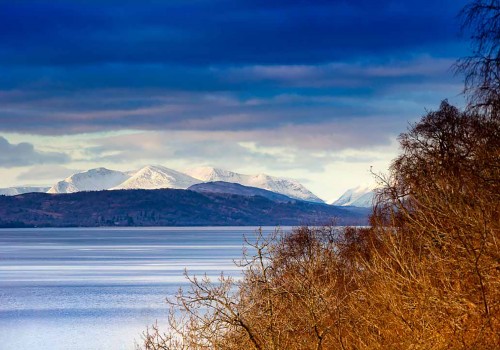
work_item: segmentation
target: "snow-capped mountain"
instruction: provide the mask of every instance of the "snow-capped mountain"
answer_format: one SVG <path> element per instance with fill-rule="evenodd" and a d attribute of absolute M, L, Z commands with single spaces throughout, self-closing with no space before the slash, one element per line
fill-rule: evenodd
<path fill-rule="evenodd" d="M 35 186 L 26 186 L 22 187 L 18 187 L 0 188 L 0 195 L 13 196 L 21 194 L 29 193 L 34 192 L 47 192 L 49 189 L 49 187 Z"/>
<path fill-rule="evenodd" d="M 72 175 L 56 184 L 48 190 L 48 193 L 71 193 L 83 191 L 97 191 L 110 189 L 121 184 L 130 178 L 131 174 L 128 172 L 123 172 L 106 169 L 101 167 Z"/>
<path fill-rule="evenodd" d="M 163 188 L 186 189 L 193 185 L 206 182 L 221 181 L 259 188 L 287 196 L 291 198 L 313 202 L 324 203 L 323 201 L 298 182 L 294 180 L 270 176 L 265 174 L 251 175 L 245 175 L 226 170 L 209 167 L 204 167 L 192 169 L 184 173 L 158 165 L 148 165 L 137 171 L 124 172 L 111 170 L 104 168 L 98 168 L 75 174 L 57 183 L 49 189 L 47 193 L 70 193 L 82 191 L 93 191 L 127 189 L 158 189 Z"/>
<path fill-rule="evenodd" d="M 234 183 L 238 183 L 244 185 L 246 185 L 241 182 L 245 182 L 247 176 L 230 171 L 218 168 L 208 167 L 198 167 L 184 171 L 189 175 L 204 182 L 213 182 L 220 181 Z"/>
<path fill-rule="evenodd" d="M 340 196 L 337 200 L 333 201 L 332 205 L 341 206 L 371 207 L 372 208 L 376 185 L 361 185 L 354 188 L 349 189 Z"/>
<path fill-rule="evenodd" d="M 294 180 L 270 176 L 265 174 L 249 175 L 241 174 L 226 170 L 210 167 L 201 167 L 199 168 L 190 169 L 186 171 L 189 175 L 204 182 L 221 181 L 240 184 L 246 186 L 255 187 L 263 189 L 285 195 L 291 198 L 313 202 L 323 203 L 323 201 L 298 182 Z"/>
<path fill-rule="evenodd" d="M 122 189 L 157 189 L 164 188 L 185 189 L 193 185 L 201 182 L 201 181 L 183 173 L 161 166 L 154 166 L 150 165 L 142 168 L 121 184 L 112 187 L 113 190 Z"/>

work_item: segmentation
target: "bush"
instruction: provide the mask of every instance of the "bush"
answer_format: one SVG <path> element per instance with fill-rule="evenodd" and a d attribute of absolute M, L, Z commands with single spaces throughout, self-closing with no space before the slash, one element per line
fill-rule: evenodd
<path fill-rule="evenodd" d="M 164 335 L 156 326 L 144 335 L 144 349 L 291 349 L 500 349 L 500 117 L 499 64 L 500 6 L 498 0 L 476 0 L 464 9 L 465 27 L 474 29 L 475 54 L 459 62 L 457 68 L 465 74 L 470 107 L 465 113 L 444 101 L 437 111 L 429 113 L 399 137 L 402 154 L 393 161 L 388 176 L 379 178 L 384 185 L 378 193 L 369 228 L 299 227 L 288 233 L 277 231 L 266 238 L 260 232 L 242 262 L 244 277 L 239 281 L 223 276 L 215 283 L 206 278 L 188 277 L 192 288 L 169 301 L 172 307 L 168 331 Z"/>
<path fill-rule="evenodd" d="M 145 334 L 144 349 L 401 349 L 405 348 L 424 349 L 492 349 L 500 345 L 500 264 L 499 239 L 500 129 L 498 121 L 472 112 L 461 112 L 444 101 L 438 111 L 429 113 L 399 138 L 402 152 L 394 161 L 374 209 L 370 228 L 299 227 L 288 233 L 278 231 L 267 237 L 259 233 L 242 260 L 243 278 L 237 281 L 222 275 L 216 283 L 206 278 L 188 277 L 192 289 L 180 292 L 170 303 L 172 308 L 168 333 L 163 335 L 157 326 Z"/>

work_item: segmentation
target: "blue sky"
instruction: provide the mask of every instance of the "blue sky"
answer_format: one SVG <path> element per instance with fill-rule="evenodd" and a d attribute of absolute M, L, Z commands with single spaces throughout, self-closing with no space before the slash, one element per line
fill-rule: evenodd
<path fill-rule="evenodd" d="M 458 13 L 466 2 L 457 0 L 431 1 L 243 1 L 225 0 L 161 1 L 157 0 L 127 1 L 21 1 L 0 1 L 0 175 L 0 186 L 23 184 L 50 184 L 74 171 L 99 166 L 125 170 L 152 163 L 179 169 L 202 165 L 211 165 L 249 173 L 261 172 L 297 178 L 324 199 L 336 197 L 346 188 L 370 180 L 370 166 L 382 173 L 397 152 L 396 136 L 428 110 L 437 108 L 442 98 L 461 105 L 462 78 L 452 75 L 451 64 L 468 52 L 467 42 L 459 34 Z"/>

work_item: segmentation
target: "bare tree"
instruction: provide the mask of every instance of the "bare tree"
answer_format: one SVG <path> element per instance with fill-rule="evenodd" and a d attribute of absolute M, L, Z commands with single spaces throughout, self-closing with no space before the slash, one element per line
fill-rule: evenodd
<path fill-rule="evenodd" d="M 475 0 L 463 10 L 464 28 L 472 29 L 473 55 L 458 62 L 457 68 L 466 74 L 466 90 L 473 108 L 461 111 L 444 100 L 438 110 L 427 114 L 399 137 L 401 153 L 393 162 L 388 175 L 380 178 L 384 186 L 378 194 L 368 228 L 298 227 L 288 233 L 277 231 L 266 237 L 259 230 L 255 239 L 246 241 L 248 249 L 239 265 L 244 271 L 240 281 L 221 275 L 217 281 L 187 276 L 192 287 L 168 302 L 172 307 L 166 334 L 155 325 L 144 334 L 144 348 L 151 350 L 184 349 L 207 350 L 260 349 L 264 350 L 347 349 L 500 349 L 500 58 L 500 0 Z"/>
<path fill-rule="evenodd" d="M 414 305 L 410 310 L 419 310 L 417 315 L 406 312 L 405 323 L 414 330 L 419 328 L 412 324 L 418 320 L 428 328 L 423 334 L 438 336 L 448 346 L 466 348 L 487 348 L 498 344 L 500 308 L 499 298 L 500 278 L 499 268 L 500 248 L 500 126 L 496 120 L 475 111 L 462 112 L 444 101 L 438 111 L 429 113 L 399 138 L 403 153 L 393 161 L 386 187 L 381 191 L 379 201 L 372 219 L 374 230 L 378 231 L 386 251 L 390 254 L 383 262 L 389 274 L 386 278 L 393 280 L 391 286 L 401 286 L 401 294 Z M 374 264 L 375 271 L 381 270 Z M 391 234 L 386 234 L 389 227 Z"/>
<path fill-rule="evenodd" d="M 462 28 L 463 32 L 470 35 L 472 52 L 470 56 L 460 59 L 455 67 L 458 72 L 465 74 L 465 91 L 472 106 L 487 107 L 495 106 L 498 111 L 500 104 L 500 0 L 474 0 L 462 10 L 461 15 L 463 22 Z"/>

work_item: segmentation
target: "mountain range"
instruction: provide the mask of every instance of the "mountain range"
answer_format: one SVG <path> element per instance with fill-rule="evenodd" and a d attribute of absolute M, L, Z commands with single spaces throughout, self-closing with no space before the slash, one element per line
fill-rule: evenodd
<path fill-rule="evenodd" d="M 49 189 L 47 193 L 72 193 L 84 191 L 116 190 L 121 189 L 160 189 L 164 188 L 181 189 L 186 189 L 192 185 L 206 182 L 221 181 L 259 188 L 285 195 L 292 198 L 312 202 L 323 203 L 322 200 L 297 181 L 289 179 L 270 176 L 265 174 L 249 175 L 237 173 L 227 170 L 210 167 L 193 168 L 185 172 L 181 172 L 158 165 L 148 165 L 136 171 L 121 172 L 104 168 L 98 168 L 74 174 L 57 183 Z"/>
<path fill-rule="evenodd" d="M 0 189 L 0 195 L 12 196 L 32 192 L 65 193 L 73 193 L 87 191 L 118 190 L 127 189 L 161 189 L 165 188 L 178 189 L 186 189 L 192 186 L 209 182 L 225 182 L 264 190 L 293 199 L 317 203 L 325 202 L 296 180 L 276 177 L 265 174 L 246 175 L 223 169 L 210 167 L 200 167 L 181 172 L 158 165 L 148 165 L 138 170 L 126 171 L 119 171 L 102 168 L 96 168 L 74 174 L 50 187 L 13 187 Z M 337 206 L 371 207 L 374 193 L 374 187 L 365 185 L 347 190 L 342 196 L 329 204 Z M 217 191 L 234 191 L 235 187 L 222 186 L 218 184 Z M 216 191 L 215 186 L 211 185 L 211 190 Z"/>

